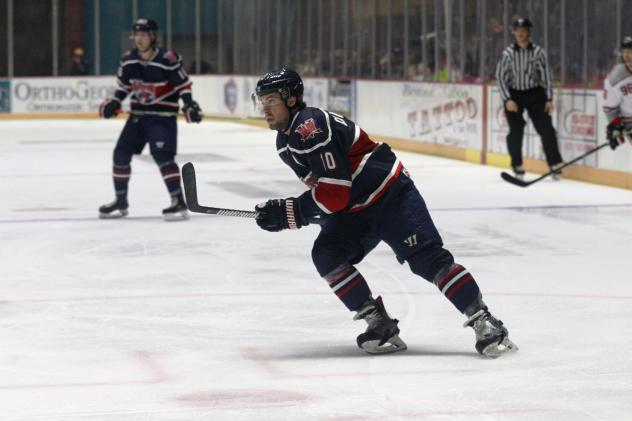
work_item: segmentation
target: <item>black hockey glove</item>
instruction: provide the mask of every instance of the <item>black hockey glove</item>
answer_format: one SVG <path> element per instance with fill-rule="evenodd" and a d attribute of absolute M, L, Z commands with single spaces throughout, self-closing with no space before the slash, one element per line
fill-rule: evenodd
<path fill-rule="evenodd" d="M 111 117 L 116 117 L 119 112 L 121 108 L 121 103 L 116 99 L 109 98 L 102 102 L 99 108 L 99 116 L 106 119 L 113 118 Z"/>
<path fill-rule="evenodd" d="M 616 117 L 607 125 L 607 138 L 609 141 L 611 149 L 615 149 L 621 144 L 625 142 L 623 135 L 624 126 L 620 117 Z"/>
<path fill-rule="evenodd" d="M 202 111 L 197 102 L 193 101 L 183 106 L 183 112 L 188 123 L 198 123 L 202 121 Z"/>
<path fill-rule="evenodd" d="M 285 229 L 297 229 L 308 224 L 301 215 L 298 206 L 298 200 L 294 198 L 286 199 L 272 199 L 255 207 L 255 211 L 258 213 L 256 217 L 256 223 L 263 229 L 272 232 L 276 232 Z"/>

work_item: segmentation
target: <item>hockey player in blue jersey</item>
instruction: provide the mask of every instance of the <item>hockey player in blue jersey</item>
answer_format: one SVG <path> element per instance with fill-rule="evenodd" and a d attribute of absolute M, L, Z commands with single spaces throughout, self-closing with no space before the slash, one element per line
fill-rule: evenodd
<path fill-rule="evenodd" d="M 277 130 L 276 147 L 281 158 L 310 189 L 297 198 L 273 199 L 256 206 L 256 222 L 261 228 L 272 232 L 303 227 L 316 218 L 320 218 L 321 230 L 313 245 L 312 258 L 318 272 L 327 282 L 332 290 L 349 310 L 355 312 L 354 320 L 364 319 L 368 325 L 366 331 L 357 337 L 357 345 L 368 353 L 377 354 L 406 350 L 406 345 L 399 335 L 398 320 L 391 318 L 386 311 L 381 297 L 373 298 L 367 282 L 355 266 L 382 240 L 393 249 L 399 262 L 408 264 L 412 272 L 435 284 L 445 296 L 466 318 L 465 325 L 474 328 L 477 352 L 492 359 L 517 348 L 509 339 L 506 327 L 489 312 L 476 281 L 464 267 L 454 261 L 452 254 L 445 249 L 421 195 L 401 162 L 386 144 L 375 142 L 357 125 L 347 118 L 325 110 L 309 107 L 303 102 L 303 82 L 295 71 L 284 68 L 266 74 L 257 83 L 255 97 L 270 129 Z"/>
<path fill-rule="evenodd" d="M 101 106 L 99 112 L 100 116 L 107 119 L 117 116 L 121 111 L 121 103 L 129 94 L 131 98 L 131 113 L 121 133 L 113 153 L 113 179 L 116 198 L 112 203 L 99 207 L 100 218 L 116 218 L 126 216 L 128 212 L 128 185 L 131 174 L 131 160 L 133 155 L 141 153 L 147 142 L 150 146 L 150 152 L 160 171 L 164 182 L 171 197 L 171 205 L 162 211 L 165 220 L 179 220 L 189 218 L 182 193 L 179 168 L 175 160 L 177 149 L 177 116 L 179 108 L 178 99 L 184 102 L 183 112 L 188 122 L 200 123 L 202 116 L 200 106 L 192 99 L 191 83 L 183 66 L 181 57 L 175 52 L 157 47 L 158 24 L 152 19 L 139 19 L 133 25 L 133 39 L 136 48 L 125 53 L 121 59 L 117 74 L 118 87 L 113 98 L 106 99 Z"/>

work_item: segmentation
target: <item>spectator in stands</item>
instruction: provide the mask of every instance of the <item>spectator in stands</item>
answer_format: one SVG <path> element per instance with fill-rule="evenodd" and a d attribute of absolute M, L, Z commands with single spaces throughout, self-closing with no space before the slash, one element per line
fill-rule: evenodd
<path fill-rule="evenodd" d="M 73 50 L 72 62 L 70 70 L 70 75 L 79 76 L 89 75 L 89 66 L 87 61 L 85 57 L 83 48 L 78 47 Z"/>

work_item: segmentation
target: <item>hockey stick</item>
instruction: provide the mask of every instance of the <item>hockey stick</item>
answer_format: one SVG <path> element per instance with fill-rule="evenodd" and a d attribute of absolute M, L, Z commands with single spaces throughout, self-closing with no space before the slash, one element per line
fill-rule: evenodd
<path fill-rule="evenodd" d="M 198 203 L 195 170 L 193 164 L 189 162 L 182 167 L 182 174 L 187 206 L 190 211 L 198 213 L 212 214 L 226 216 L 253 218 L 257 217 L 257 212 L 254 211 L 238 210 L 203 206 Z"/>
<path fill-rule="evenodd" d="M 522 187 L 527 187 L 549 176 L 558 172 L 564 168 L 569 166 L 604 147 L 609 146 L 609 142 L 606 142 L 587 152 L 566 163 L 560 167 L 547 173 L 546 173 L 535 179 L 530 181 L 525 181 L 515 177 L 510 174 L 506 172 L 501 172 L 501 177 L 506 181 L 512 184 Z"/>
<path fill-rule="evenodd" d="M 256 218 L 259 213 L 255 211 L 251 211 L 220 208 L 203 206 L 198 203 L 195 170 L 193 164 L 189 162 L 182 166 L 182 175 L 187 207 L 192 212 L 216 215 L 252 218 Z M 311 224 L 315 224 L 320 225 L 324 224 L 325 220 L 319 216 L 307 217 L 306 219 Z"/>

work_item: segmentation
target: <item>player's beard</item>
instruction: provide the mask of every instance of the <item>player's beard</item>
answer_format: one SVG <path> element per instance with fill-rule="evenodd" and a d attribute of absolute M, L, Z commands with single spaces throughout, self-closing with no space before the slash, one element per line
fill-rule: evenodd
<path fill-rule="evenodd" d="M 284 119 L 284 120 L 273 123 L 269 126 L 271 130 L 283 131 L 287 128 L 289 121 L 289 119 Z"/>
<path fill-rule="evenodd" d="M 285 117 L 279 120 L 269 123 L 269 127 L 271 130 L 284 131 L 287 127 L 289 124 L 289 118 L 290 118 L 289 114 Z"/>

